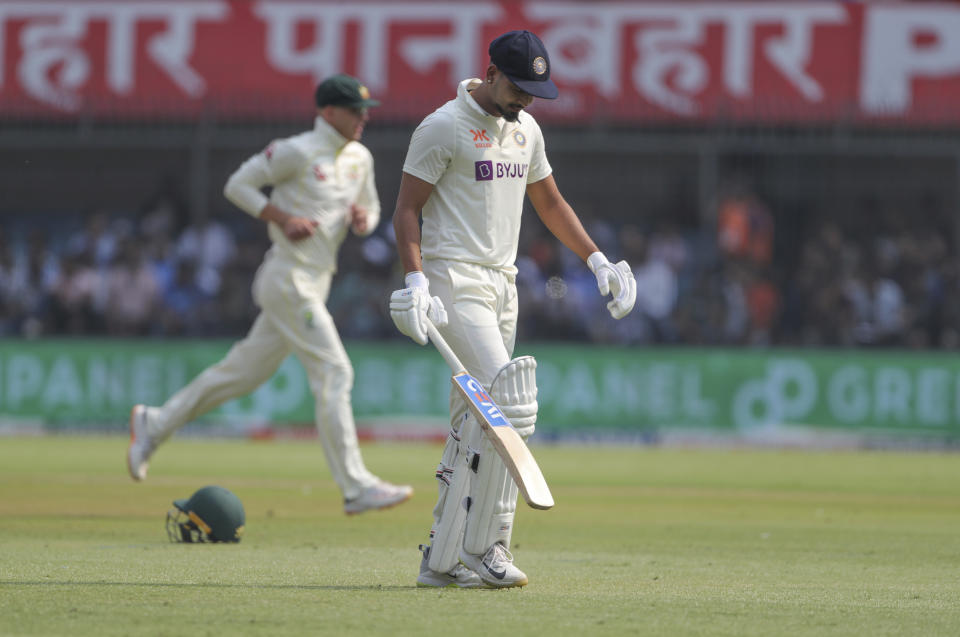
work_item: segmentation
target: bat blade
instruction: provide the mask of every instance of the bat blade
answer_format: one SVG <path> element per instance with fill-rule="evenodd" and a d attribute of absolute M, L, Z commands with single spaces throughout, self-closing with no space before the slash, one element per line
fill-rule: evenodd
<path fill-rule="evenodd" d="M 484 432 L 503 461 L 524 499 L 530 507 L 537 509 L 548 509 L 554 506 L 554 499 L 539 466 L 526 444 L 483 387 L 481 383 L 464 371 L 453 376 L 454 384 L 466 400 L 468 405 L 478 420 Z"/>

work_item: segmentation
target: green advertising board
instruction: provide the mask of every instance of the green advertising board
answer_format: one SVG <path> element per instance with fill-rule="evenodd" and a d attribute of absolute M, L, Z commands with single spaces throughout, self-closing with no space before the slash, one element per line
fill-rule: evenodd
<path fill-rule="evenodd" d="M 556 434 L 601 431 L 639 432 L 691 429 L 741 433 L 777 425 L 803 425 L 827 430 L 960 438 L 960 364 L 952 354 L 935 352 L 632 348 L 616 348 L 534 345 L 521 352 L 537 356 L 540 411 L 537 431 Z M 230 342 L 178 341 L 54 340 L 48 341 L 0 341 L 0 420 L 61 425 L 122 426 L 133 403 L 159 404 L 227 351 Z M 449 405 L 449 370 L 434 349 L 399 342 L 346 344 L 356 372 L 353 399 L 357 420 L 442 422 Z M 204 419 L 211 422 L 261 422 L 276 426 L 312 423 L 314 407 L 306 377 L 295 358 L 286 359 L 269 381 L 248 396 L 228 402 Z"/>

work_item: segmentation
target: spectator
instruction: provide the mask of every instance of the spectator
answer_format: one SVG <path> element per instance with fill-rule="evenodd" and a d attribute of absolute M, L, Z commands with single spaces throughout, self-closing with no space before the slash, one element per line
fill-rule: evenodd
<path fill-rule="evenodd" d="M 99 302 L 103 287 L 103 278 L 92 263 L 90 253 L 82 251 L 64 257 L 61 273 L 52 291 L 52 318 L 57 332 L 75 335 L 85 335 L 102 333 L 102 316 L 99 311 Z"/>
<path fill-rule="evenodd" d="M 13 266 L 6 285 L 6 291 L 11 331 L 20 335 L 29 337 L 42 335 L 51 329 L 51 296 L 60 277 L 60 265 L 56 256 L 49 248 L 47 237 L 44 233 L 35 230 L 30 233 L 26 243 L 25 250 L 13 255 Z"/>
<path fill-rule="evenodd" d="M 176 242 L 175 255 L 178 261 L 190 261 L 196 266 L 197 284 L 207 295 L 214 296 L 219 292 L 223 270 L 235 256 L 237 251 L 235 238 L 226 225 L 213 219 L 208 215 L 202 215 L 182 232 Z"/>
<path fill-rule="evenodd" d="M 778 316 L 780 301 L 780 294 L 770 276 L 761 271 L 759 267 L 749 263 L 743 267 L 745 283 L 745 293 L 749 318 L 749 325 L 747 339 L 748 345 L 773 345 L 775 324 Z"/>
<path fill-rule="evenodd" d="M 153 270 L 139 251 L 136 243 L 130 238 L 121 243 L 118 256 L 105 276 L 105 320 L 107 333 L 112 336 L 142 336 L 148 334 L 160 301 L 160 288 Z"/>
<path fill-rule="evenodd" d="M 718 244 L 723 255 L 752 262 L 759 265 L 768 265 L 772 260 L 774 225 L 772 216 L 760 200 L 754 194 L 739 189 L 722 199 L 718 207 Z"/>
<path fill-rule="evenodd" d="M 686 241 L 677 228 L 675 224 L 668 220 L 661 219 L 657 221 L 649 237 L 648 244 L 649 258 L 668 264 L 679 277 L 690 264 L 690 251 Z"/>
<path fill-rule="evenodd" d="M 880 270 L 880 266 L 875 258 L 866 260 L 857 276 L 848 279 L 844 288 L 844 292 L 854 311 L 856 324 L 853 336 L 857 344 L 889 346 L 901 344 L 905 325 L 905 308 L 903 291 L 898 283 Z"/>
<path fill-rule="evenodd" d="M 192 260 L 182 260 L 177 265 L 174 278 L 169 287 L 164 290 L 162 296 L 161 329 L 163 334 L 173 336 L 204 336 L 205 317 L 208 313 L 207 306 L 211 298 L 197 284 L 197 266 Z"/>
<path fill-rule="evenodd" d="M 630 322 L 626 327 L 632 332 L 619 340 L 630 343 L 670 343 L 676 341 L 676 332 L 673 322 L 673 314 L 678 298 L 678 279 L 676 271 L 663 259 L 663 251 L 655 255 L 650 252 L 648 240 L 636 226 L 625 226 L 620 233 L 624 257 L 630 263 L 635 264 L 633 269 L 637 284 L 637 306 L 633 313 L 619 323 Z"/>
<path fill-rule="evenodd" d="M 83 228 L 69 237 L 67 241 L 65 250 L 66 256 L 71 257 L 82 254 L 86 256 L 86 260 L 95 268 L 105 268 L 112 262 L 117 250 L 117 233 L 111 228 L 109 215 L 104 210 L 93 210 L 85 214 Z"/>

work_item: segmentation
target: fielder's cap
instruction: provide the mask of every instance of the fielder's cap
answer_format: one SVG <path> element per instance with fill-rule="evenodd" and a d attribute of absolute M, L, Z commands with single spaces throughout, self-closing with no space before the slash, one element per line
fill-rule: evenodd
<path fill-rule="evenodd" d="M 329 105 L 351 108 L 366 108 L 380 106 L 380 101 L 370 99 L 370 92 L 359 80 L 351 76 L 343 74 L 339 74 L 327 78 L 316 87 L 315 100 L 317 107 L 323 107 Z"/>
<path fill-rule="evenodd" d="M 490 61 L 518 87 L 532 96 L 548 99 L 555 99 L 558 95 L 558 89 L 550 78 L 550 63 L 548 53 L 541 40 L 532 32 L 525 30 L 515 30 L 503 34 L 492 41 L 489 48 Z"/>

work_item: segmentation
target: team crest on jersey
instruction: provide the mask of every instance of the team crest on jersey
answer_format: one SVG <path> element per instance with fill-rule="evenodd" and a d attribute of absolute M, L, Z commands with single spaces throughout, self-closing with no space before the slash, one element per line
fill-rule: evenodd
<path fill-rule="evenodd" d="M 317 181 L 327 181 L 327 176 L 319 165 L 313 165 L 313 173 Z"/>
<path fill-rule="evenodd" d="M 513 132 L 513 137 L 518 146 L 523 147 L 526 143 L 526 138 L 520 129 Z"/>
<path fill-rule="evenodd" d="M 485 129 L 470 129 L 469 131 L 472 136 L 472 140 L 474 143 L 476 148 L 488 148 L 492 147 L 492 142 L 488 136 Z"/>

